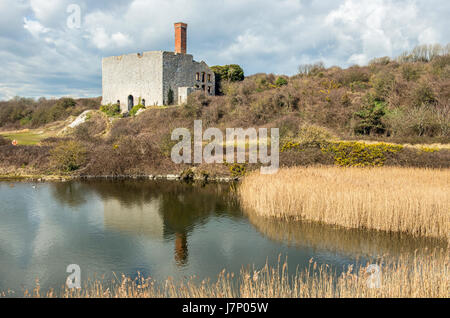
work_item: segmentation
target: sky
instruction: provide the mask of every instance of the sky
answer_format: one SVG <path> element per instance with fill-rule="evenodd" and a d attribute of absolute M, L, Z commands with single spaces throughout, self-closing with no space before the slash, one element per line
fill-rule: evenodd
<path fill-rule="evenodd" d="M 174 22 L 188 22 L 188 53 L 193 54 L 196 61 L 204 61 L 209 65 L 240 64 L 246 74 L 267 73 L 294 75 L 299 65 L 322 61 L 328 66 L 348 67 L 354 64 L 366 65 L 372 58 L 386 56 L 394 57 L 420 44 L 450 43 L 450 1 L 446 0 L 95 0 L 0 0 L 0 101 L 16 96 L 31 97 L 90 97 L 101 96 L 101 59 L 108 56 L 157 50 L 174 51 Z"/>

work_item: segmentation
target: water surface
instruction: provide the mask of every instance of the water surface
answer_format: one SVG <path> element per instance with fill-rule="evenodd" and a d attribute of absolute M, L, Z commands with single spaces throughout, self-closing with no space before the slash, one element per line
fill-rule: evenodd
<path fill-rule="evenodd" d="M 279 256 L 288 260 L 290 270 L 308 268 L 310 259 L 334 266 L 339 273 L 346 265 L 364 262 L 383 254 L 397 255 L 428 247 L 445 246 L 441 242 L 428 239 L 420 239 L 383 233 L 354 230 L 345 230 L 323 225 L 269 220 L 245 215 L 230 192 L 230 184 L 193 185 L 167 181 L 140 181 L 136 180 L 116 181 L 97 180 L 56 183 L 0 182 L 0 291 L 13 290 L 19 294 L 24 288 L 33 288 L 37 277 L 43 290 L 64 285 L 67 276 L 66 267 L 70 264 L 78 264 L 82 271 L 82 281 L 95 276 L 109 278 L 115 273 L 121 273 L 133 277 L 139 272 L 158 280 L 163 280 L 170 276 L 179 279 L 195 275 L 200 279 L 208 277 L 215 279 L 222 269 L 237 273 L 243 266 L 254 265 L 261 268 L 266 263 L 277 265 Z"/>

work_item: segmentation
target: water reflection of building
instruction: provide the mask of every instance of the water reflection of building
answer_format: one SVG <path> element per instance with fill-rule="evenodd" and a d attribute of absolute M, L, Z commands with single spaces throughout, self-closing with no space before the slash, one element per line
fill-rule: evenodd
<path fill-rule="evenodd" d="M 176 233 L 175 236 L 175 260 L 177 264 L 181 266 L 187 264 L 188 250 L 187 238 L 187 234 L 185 233 Z"/>
<path fill-rule="evenodd" d="M 148 202 L 142 202 L 134 204 L 128 204 L 124 205 L 121 201 L 115 198 L 108 198 L 104 203 L 104 226 L 109 229 L 118 231 L 124 233 L 142 235 L 152 239 L 174 239 L 174 257 L 177 265 L 182 266 L 187 264 L 188 252 L 187 232 L 184 228 L 174 232 L 164 224 L 164 215 L 161 211 L 162 198 L 154 198 Z"/>
<path fill-rule="evenodd" d="M 159 211 L 161 202 L 155 198 L 148 202 L 142 202 L 135 204 L 125 206 L 118 198 L 108 198 L 104 200 L 104 224 L 106 228 L 116 230 L 121 232 L 142 235 L 154 239 L 162 239 L 164 235 L 164 226 L 163 218 Z"/>
<path fill-rule="evenodd" d="M 224 199 L 221 187 L 214 185 L 204 188 L 198 188 L 194 186 L 177 183 L 146 183 L 128 182 L 119 185 L 103 184 L 92 184 L 101 195 L 104 203 L 104 226 L 109 229 L 131 234 L 143 235 L 152 239 L 163 239 L 169 241 L 174 241 L 174 260 L 178 266 L 185 266 L 188 261 L 188 241 L 189 233 L 198 226 L 205 223 L 209 216 L 219 211 L 226 214 L 228 202 Z"/>

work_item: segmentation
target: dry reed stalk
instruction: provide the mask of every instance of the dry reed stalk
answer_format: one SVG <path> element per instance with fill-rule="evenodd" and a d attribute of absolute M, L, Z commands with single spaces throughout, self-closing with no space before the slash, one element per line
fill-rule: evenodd
<path fill-rule="evenodd" d="M 407 233 L 416 236 L 424 236 L 449 239 L 450 235 L 450 169 L 395 168 L 389 167 L 377 168 L 295 167 L 280 169 L 275 175 L 262 175 L 255 172 L 245 177 L 238 190 L 242 205 L 248 213 L 254 213 L 260 216 L 312 221 L 350 228 L 358 228 Z"/>
<path fill-rule="evenodd" d="M 33 292 L 25 291 L 24 297 L 100 298 L 255 298 L 275 298 L 279 297 L 292 298 L 394 298 L 398 297 L 413 298 L 449 298 L 449 256 L 446 250 L 435 250 L 419 257 L 405 254 L 395 259 L 389 258 L 380 259 L 377 263 L 381 267 L 379 284 L 376 289 L 368 285 L 368 264 L 354 269 L 350 268 L 341 275 L 336 275 L 335 270 L 327 265 L 318 265 L 311 260 L 309 267 L 293 275 L 288 273 L 287 264 L 279 262 L 275 267 L 267 265 L 260 269 L 242 269 L 237 277 L 224 271 L 220 273 L 216 282 L 206 280 L 199 282 L 193 278 L 183 281 L 175 281 L 170 278 L 161 284 L 140 276 L 133 280 L 124 276 L 119 281 L 106 283 L 98 280 L 88 282 L 82 289 L 74 290 L 64 290 L 60 293 L 53 291 L 47 293 L 39 292 L 39 287 Z"/>

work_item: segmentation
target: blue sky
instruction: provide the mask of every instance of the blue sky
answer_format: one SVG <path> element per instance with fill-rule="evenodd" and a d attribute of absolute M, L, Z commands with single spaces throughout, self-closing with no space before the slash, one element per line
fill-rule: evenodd
<path fill-rule="evenodd" d="M 89 97 L 101 95 L 101 57 L 153 50 L 174 50 L 173 22 L 182 21 L 188 23 L 188 51 L 198 61 L 204 60 L 210 65 L 235 63 L 242 65 L 247 75 L 261 72 L 292 75 L 296 73 L 298 65 L 322 60 L 327 66 L 337 65 L 343 67 L 355 64 L 365 64 L 374 57 L 395 56 L 419 44 L 450 43 L 450 1 L 445 0 L 215 0 L 34 0 L 0 0 L 0 101 L 14 96 L 39 97 L 58 97 L 62 96 Z M 80 6 L 80 28 L 70 28 L 66 21 L 72 16 L 67 10 L 70 3 Z"/>

